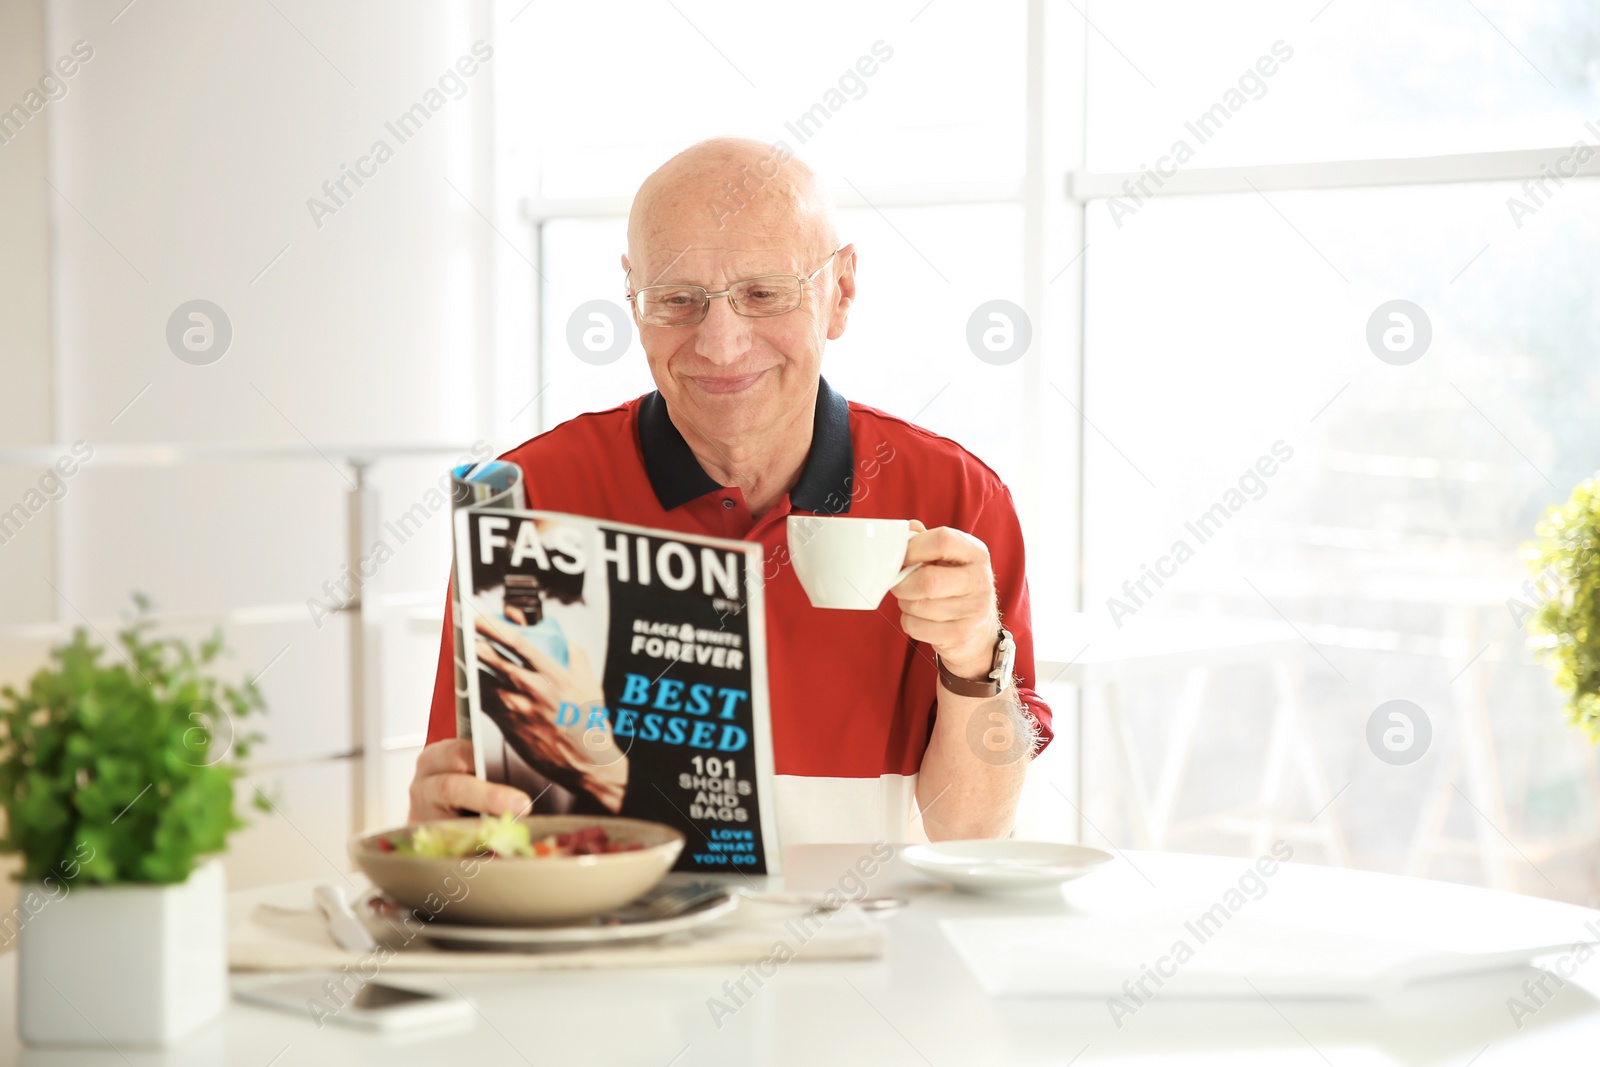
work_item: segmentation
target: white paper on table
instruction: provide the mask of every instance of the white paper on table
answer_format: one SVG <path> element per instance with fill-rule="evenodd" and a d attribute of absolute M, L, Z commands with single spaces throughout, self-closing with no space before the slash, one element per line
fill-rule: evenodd
<path fill-rule="evenodd" d="M 946 919 L 939 926 L 989 996 L 1127 996 L 1124 983 L 1152 974 L 1143 987 L 1166 997 L 1254 997 L 1258 995 L 1316 998 L 1372 998 L 1412 981 L 1523 965 L 1537 957 L 1571 950 L 1572 942 L 1519 945 L 1480 952 L 1461 952 L 1388 934 L 1369 936 L 1347 930 L 1310 928 L 1247 912 L 1235 914 L 1219 929 L 1196 929 L 1195 912 L 1171 910 L 1118 918 L 1089 915 Z M 1180 942 L 1193 953 L 1180 962 Z"/>

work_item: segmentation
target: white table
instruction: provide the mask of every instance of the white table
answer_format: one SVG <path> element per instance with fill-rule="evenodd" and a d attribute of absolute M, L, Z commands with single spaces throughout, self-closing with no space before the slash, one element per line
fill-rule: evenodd
<path fill-rule="evenodd" d="M 1103 1000 L 1035 999 L 993 1000 L 986 998 L 934 923 L 940 918 L 1115 911 L 1158 889 L 1214 898 L 1249 866 L 1243 859 L 1132 852 L 1053 897 L 979 898 L 943 891 L 895 861 L 874 880 L 873 891 L 911 892 L 912 905 L 887 917 L 891 947 L 881 961 L 789 964 L 781 968 L 719 1030 L 706 1004 L 736 972 L 732 967 L 448 976 L 481 1013 L 466 1030 L 417 1040 L 386 1039 L 234 1002 L 219 1022 L 168 1052 L 18 1049 L 15 1034 L 15 953 L 0 958 L 0 1059 L 39 1067 L 73 1065 L 229 1064 L 244 1067 L 337 1065 L 644 1065 L 869 1064 L 887 1067 L 1184 1063 L 1299 1065 L 1562 1065 L 1600 1062 L 1600 1003 L 1580 983 L 1600 988 L 1600 958 L 1589 963 L 1518 1031 L 1504 1004 L 1534 972 L 1523 968 L 1437 982 L 1378 1003 L 1259 999 L 1196 1001 L 1162 995 L 1116 1029 Z M 1471 930 L 1571 930 L 1575 940 L 1599 911 L 1476 888 L 1290 862 L 1279 868 L 1260 907 L 1406 909 Z M 864 846 L 809 846 L 790 850 L 790 888 L 831 888 Z M 395 980 L 444 988 L 445 976 L 404 975 Z M 279 902 L 303 907 L 298 892 Z M 235 896 L 240 908 L 261 892 Z"/>

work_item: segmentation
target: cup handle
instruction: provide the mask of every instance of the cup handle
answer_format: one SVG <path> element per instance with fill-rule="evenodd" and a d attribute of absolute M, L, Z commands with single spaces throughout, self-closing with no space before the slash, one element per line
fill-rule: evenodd
<path fill-rule="evenodd" d="M 922 562 L 917 562 L 909 565 L 900 570 L 891 584 L 891 588 L 897 585 L 922 565 Z M 906 537 L 907 543 L 909 546 L 909 541 L 917 535 L 916 532 L 908 529 Z"/>

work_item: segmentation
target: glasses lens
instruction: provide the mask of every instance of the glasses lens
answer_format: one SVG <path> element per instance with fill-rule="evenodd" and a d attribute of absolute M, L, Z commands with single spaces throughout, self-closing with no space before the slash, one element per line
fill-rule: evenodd
<path fill-rule="evenodd" d="M 680 325 L 695 322 L 701 317 L 707 298 L 705 290 L 695 287 L 656 286 L 640 289 L 636 296 L 642 320 L 651 325 Z"/>
<path fill-rule="evenodd" d="M 755 317 L 776 315 L 791 311 L 799 306 L 802 287 L 799 279 L 792 276 L 780 275 L 749 279 L 735 284 L 730 291 L 730 298 L 739 314 Z"/>

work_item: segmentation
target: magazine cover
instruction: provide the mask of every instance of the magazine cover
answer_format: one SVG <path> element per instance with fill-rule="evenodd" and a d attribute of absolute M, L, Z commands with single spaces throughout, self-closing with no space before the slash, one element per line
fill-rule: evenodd
<path fill-rule="evenodd" d="M 479 777 L 515 785 L 535 798 L 534 812 L 628 816 L 665 823 L 683 831 L 687 842 L 674 870 L 702 873 L 778 874 L 760 545 L 542 511 L 470 506 L 456 512 L 455 540 L 467 700 Z"/>

